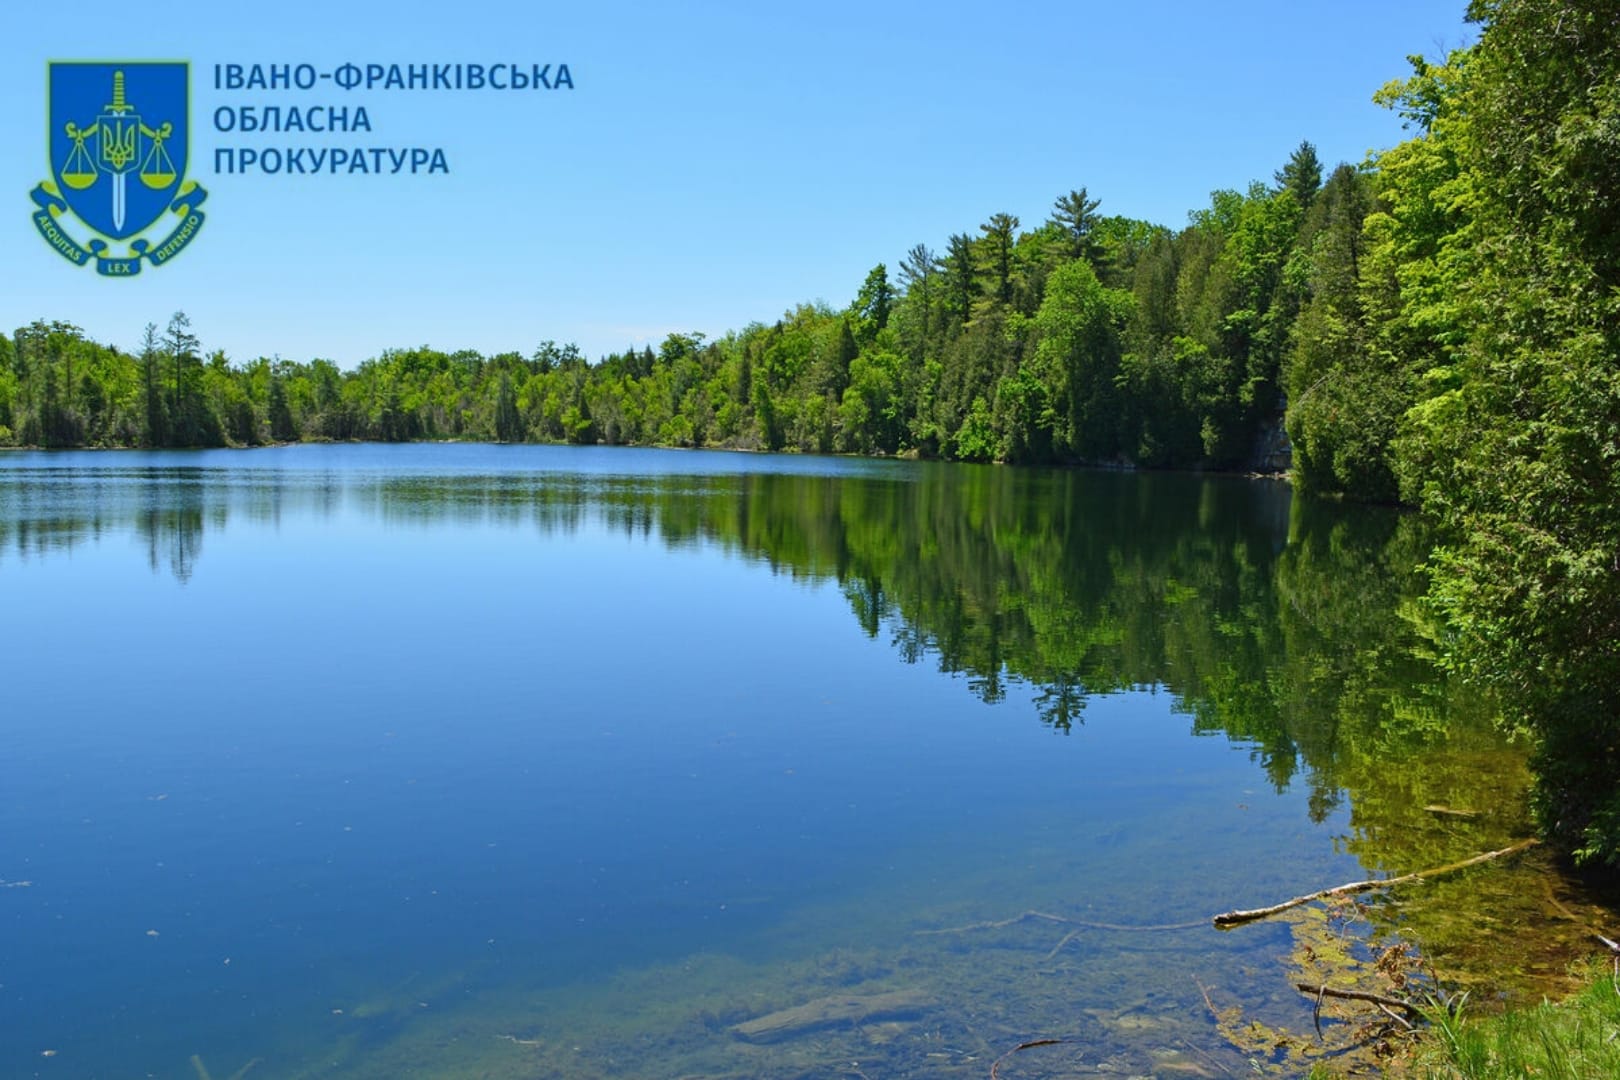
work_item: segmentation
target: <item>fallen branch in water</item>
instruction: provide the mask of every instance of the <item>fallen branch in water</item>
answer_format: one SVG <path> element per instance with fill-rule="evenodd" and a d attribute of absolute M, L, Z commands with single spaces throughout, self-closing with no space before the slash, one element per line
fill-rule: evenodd
<path fill-rule="evenodd" d="M 1171 924 L 1145 925 L 1132 925 L 1087 921 L 1034 910 L 1029 910 L 1015 916 L 1000 920 L 979 922 L 956 927 L 919 930 L 915 932 L 918 936 L 929 936 L 964 933 L 973 931 L 1004 928 L 1031 919 L 1091 929 L 1125 932 L 1160 932 L 1196 928 L 1204 925 L 1202 920 Z"/>
<path fill-rule="evenodd" d="M 956 927 L 915 931 L 920 936 L 954 934 L 986 929 L 997 929 L 1007 927 L 1029 919 L 1035 919 L 1057 923 L 1068 923 L 1067 918 L 1033 910 L 1029 910 L 1009 918 L 996 921 L 985 921 Z"/>
<path fill-rule="evenodd" d="M 1352 882 L 1300 896 L 1266 908 L 1231 911 L 1214 916 L 1212 921 L 1217 928 L 1226 928 L 1262 919 L 1317 900 L 1386 888 L 1448 874 L 1488 861 L 1517 854 L 1539 843 L 1537 839 L 1532 838 L 1499 850 L 1485 853 L 1449 865 L 1390 878 Z"/>
<path fill-rule="evenodd" d="M 1046 956 L 1045 959 L 1049 961 L 1055 958 L 1060 951 L 1071 941 L 1080 935 L 1081 929 L 1075 929 L 1064 935 Z"/>
<path fill-rule="evenodd" d="M 1380 1002 L 1373 1003 L 1384 1013 L 1408 1031 L 1414 1031 L 1414 1026 L 1410 1021 L 1390 1007 Z"/>
<path fill-rule="evenodd" d="M 999 1080 L 999 1068 L 1002 1063 L 1018 1052 L 1033 1048 L 1068 1043 L 1069 1039 L 1055 1038 L 1044 1038 L 1025 1042 L 1004 1053 L 992 1063 L 989 1075 L 991 1080 Z"/>
<path fill-rule="evenodd" d="M 1219 1022 L 1220 1018 L 1220 1014 L 1214 1005 L 1210 997 L 1208 989 L 1204 986 L 1200 980 L 1194 978 L 1194 981 L 1201 993 L 1204 1001 L 1213 1019 Z"/>
<path fill-rule="evenodd" d="M 1616 957 L 1620 962 L 1620 943 L 1606 936 L 1591 924 L 1558 900 L 1553 891 L 1552 885 L 1549 881 L 1544 883 L 1546 896 L 1550 905 L 1564 917 L 1584 927 L 1590 935 L 1605 945 Z"/>
<path fill-rule="evenodd" d="M 932 1000 L 926 995 L 910 989 L 867 995 L 832 995 L 732 1025 L 730 1031 L 739 1038 L 754 1043 L 778 1042 L 820 1028 L 843 1025 L 861 1025 L 870 1021 L 908 1017 L 932 1005 Z"/>
<path fill-rule="evenodd" d="M 543 1041 L 539 1039 L 530 1039 L 520 1038 L 511 1034 L 500 1034 L 494 1037 L 499 1039 L 508 1041 L 520 1046 L 529 1047 L 539 1047 L 543 1045 Z"/>
<path fill-rule="evenodd" d="M 1369 992 L 1353 990 L 1340 990 L 1324 985 L 1315 985 L 1307 983 L 1296 983 L 1296 988 L 1303 993 L 1315 995 L 1320 1003 L 1321 997 L 1327 997 L 1364 1002 L 1388 1008 L 1397 1008 L 1418 1016 L 1422 1015 L 1421 1009 L 1410 1002 Z"/>

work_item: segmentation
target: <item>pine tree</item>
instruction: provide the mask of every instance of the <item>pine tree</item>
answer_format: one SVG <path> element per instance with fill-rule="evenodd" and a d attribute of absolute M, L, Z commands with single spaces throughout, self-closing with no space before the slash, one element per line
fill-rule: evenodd
<path fill-rule="evenodd" d="M 1273 175 L 1279 191 L 1291 192 L 1302 209 L 1309 209 L 1321 187 L 1322 171 L 1315 147 L 1308 141 L 1302 141 L 1285 166 Z"/>
<path fill-rule="evenodd" d="M 1095 262 L 1101 254 L 1101 247 L 1094 234 L 1098 219 L 1096 213 L 1101 201 L 1089 198 L 1086 188 L 1082 187 L 1057 198 L 1054 203 L 1052 222 L 1059 226 L 1068 242 L 1066 253 L 1070 259 L 1082 258 Z"/>

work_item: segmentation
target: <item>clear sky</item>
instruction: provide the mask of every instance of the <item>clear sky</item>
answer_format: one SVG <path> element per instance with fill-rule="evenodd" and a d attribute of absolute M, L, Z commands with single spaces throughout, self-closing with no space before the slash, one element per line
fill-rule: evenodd
<path fill-rule="evenodd" d="M 347 368 L 392 346 L 529 352 L 540 340 L 575 341 L 592 357 L 680 330 L 717 335 L 816 299 L 846 305 L 873 264 L 895 265 L 916 242 L 936 248 L 1002 210 L 1036 226 L 1059 194 L 1084 185 L 1107 212 L 1178 226 L 1216 190 L 1269 179 L 1302 138 L 1313 141 L 1327 166 L 1401 140 L 1400 121 L 1369 101 L 1382 82 L 1407 74 L 1406 54 L 1436 55 L 1473 39 L 1460 0 L 1365 0 L 1349 5 L 1297 0 L 986 3 L 583 3 L 399 0 L 386 4 L 175 5 L 156 17 L 143 7 L 86 0 L 46 17 L 14 4 L 0 20 L 0 129 L 9 214 L 0 216 L 0 325 L 7 330 L 39 318 L 73 321 L 98 339 L 132 349 L 144 325 L 185 309 L 204 344 L 233 357 L 331 358 Z M 45 83 L 47 60 L 190 60 L 192 67 L 190 176 L 209 191 L 205 229 L 182 255 L 131 280 L 107 280 L 56 255 L 33 229 L 29 192 L 47 176 Z M 215 91 L 212 65 L 308 62 L 327 72 L 344 63 L 568 64 L 573 91 Z M 449 175 L 214 175 L 216 146 L 443 147 Z M 374 131 L 350 136 L 221 134 L 212 128 L 215 107 L 222 104 L 366 106 Z"/>

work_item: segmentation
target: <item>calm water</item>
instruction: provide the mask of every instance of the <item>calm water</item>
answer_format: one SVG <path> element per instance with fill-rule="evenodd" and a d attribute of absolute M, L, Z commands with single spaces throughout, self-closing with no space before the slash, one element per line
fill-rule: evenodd
<path fill-rule="evenodd" d="M 1217 1075 L 1250 1067 L 1218 1032 L 1198 986 L 1275 1024 L 1309 1030 L 1311 1005 L 1288 986 L 1300 925 L 1281 920 L 1220 934 L 1207 916 L 1355 878 L 1423 868 L 1522 836 L 1523 756 L 1491 734 L 1486 710 L 1446 685 L 1429 664 L 1412 571 L 1426 551 L 1414 521 L 1372 511 L 1297 504 L 1279 483 L 682 452 L 479 446 L 309 446 L 246 452 L 0 456 L 0 596 L 6 627 L 0 758 L 0 1076 L 120 1077 L 227 1077 L 257 1058 L 251 1077 L 985 1076 L 994 1056 L 1029 1038 L 1073 1040 L 1004 1064 L 1001 1074 Z M 1572 891 L 1532 860 L 1473 876 L 1441 896 L 1469 933 L 1416 905 L 1398 916 L 1459 981 L 1513 993 L 1561 971 L 1576 935 L 1537 923 L 1545 950 L 1506 949 L 1502 938 L 1524 930 L 1500 898 Z M 912 1005 L 757 1046 L 731 1026 L 822 997 L 904 991 Z M 1019 915 L 1033 910 L 1072 920 L 1178 930 L 1112 930 Z"/>

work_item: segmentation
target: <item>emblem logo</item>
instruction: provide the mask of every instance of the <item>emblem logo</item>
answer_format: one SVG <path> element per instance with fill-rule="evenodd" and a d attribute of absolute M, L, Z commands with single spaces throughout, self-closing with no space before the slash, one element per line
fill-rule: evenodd
<path fill-rule="evenodd" d="M 53 249 L 77 266 L 93 261 L 102 276 L 125 277 L 140 273 L 143 261 L 162 266 L 189 245 L 203 225 L 204 188 L 185 178 L 189 135 L 189 65 L 182 62 L 54 62 L 49 64 L 47 122 L 50 177 L 33 190 L 35 227 Z"/>

